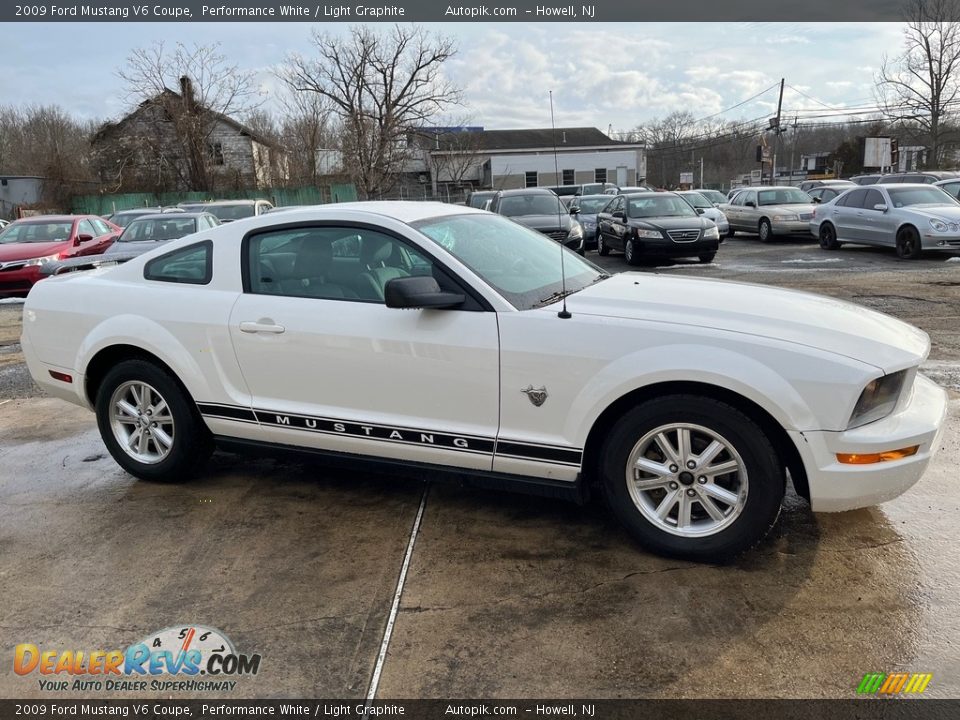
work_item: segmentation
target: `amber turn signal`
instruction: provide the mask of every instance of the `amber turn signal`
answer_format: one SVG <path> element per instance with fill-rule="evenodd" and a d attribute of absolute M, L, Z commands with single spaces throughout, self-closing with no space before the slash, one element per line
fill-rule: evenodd
<path fill-rule="evenodd" d="M 914 455 L 918 452 L 919 444 L 901 449 L 877 453 L 861 454 L 855 454 L 837 453 L 837 458 L 840 463 L 847 464 L 871 464 L 902 459 Z"/>

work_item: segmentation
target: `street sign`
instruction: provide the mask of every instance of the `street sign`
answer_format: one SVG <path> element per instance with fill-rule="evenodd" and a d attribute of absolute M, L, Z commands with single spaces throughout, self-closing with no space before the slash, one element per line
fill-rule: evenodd
<path fill-rule="evenodd" d="M 680 172 L 680 184 L 685 184 L 692 185 L 694 176 L 693 172 Z"/>

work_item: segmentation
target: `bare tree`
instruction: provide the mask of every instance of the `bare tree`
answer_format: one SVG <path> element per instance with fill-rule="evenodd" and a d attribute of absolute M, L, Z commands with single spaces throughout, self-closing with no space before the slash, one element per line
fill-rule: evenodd
<path fill-rule="evenodd" d="M 907 0 L 905 12 L 907 21 L 904 30 L 904 48 L 902 53 L 893 58 L 884 57 L 876 82 L 877 100 L 886 117 L 914 125 L 919 129 L 928 147 L 928 162 L 937 167 L 942 160 L 952 130 L 949 126 L 956 113 L 955 106 L 960 85 L 957 80 L 960 69 L 960 25 L 955 21 L 960 15 L 960 2 L 956 0 Z"/>
<path fill-rule="evenodd" d="M 423 28 L 398 26 L 382 34 L 366 26 L 354 26 L 346 36 L 314 32 L 312 41 L 318 57 L 310 59 L 295 55 L 289 57 L 281 76 L 294 91 L 316 94 L 328 100 L 341 126 L 341 147 L 348 170 L 363 198 L 375 197 L 391 190 L 410 156 L 407 145 L 407 131 L 426 125 L 451 105 L 459 104 L 462 95 L 442 74 L 443 63 L 455 53 L 453 41 L 440 37 L 434 38 Z"/>
<path fill-rule="evenodd" d="M 682 169 L 689 169 L 690 163 L 685 145 L 692 145 L 690 141 L 696 135 L 696 120 L 690 111 L 675 111 L 660 119 L 654 119 L 632 131 L 647 145 L 648 165 L 648 178 L 652 179 L 664 186 L 674 186 L 679 180 L 679 174 Z"/>
<path fill-rule="evenodd" d="M 128 96 L 144 109 L 154 111 L 153 129 L 148 122 L 136 140 L 150 150 L 157 162 L 179 174 L 182 183 L 194 190 L 213 190 L 215 180 L 212 168 L 219 160 L 211 148 L 210 138 L 219 116 L 247 116 L 260 104 L 261 99 L 254 73 L 229 63 L 217 44 L 187 46 L 181 43 L 169 48 L 160 41 L 147 48 L 135 49 L 117 74 L 126 84 Z M 158 123 L 165 123 L 171 132 L 161 132 Z M 141 150 L 132 146 L 131 152 Z"/>
<path fill-rule="evenodd" d="M 286 85 L 286 92 L 278 97 L 282 116 L 280 130 L 281 144 L 285 147 L 289 161 L 289 172 L 291 180 L 296 184 L 320 185 L 320 177 L 339 167 L 340 163 L 332 160 L 329 154 L 339 153 L 339 139 L 336 130 L 336 119 L 332 116 L 331 103 L 326 97 L 314 92 L 297 91 Z"/>
<path fill-rule="evenodd" d="M 453 185 L 457 190 L 480 180 L 477 176 L 479 167 L 483 160 L 481 137 L 479 133 L 461 129 L 470 125 L 470 121 L 465 118 L 451 122 L 449 130 L 425 130 L 417 134 L 417 140 L 427 157 L 433 183 L 433 195 L 439 194 L 439 185 Z"/>

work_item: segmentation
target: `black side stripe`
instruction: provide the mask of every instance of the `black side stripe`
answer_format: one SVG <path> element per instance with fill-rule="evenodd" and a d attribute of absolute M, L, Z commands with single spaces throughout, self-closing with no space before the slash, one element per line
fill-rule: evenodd
<path fill-rule="evenodd" d="M 497 440 L 491 437 L 453 434 L 405 427 L 397 427 L 263 410 L 213 403 L 197 403 L 198 410 L 205 417 L 312 432 L 323 434 L 439 448 L 460 452 L 500 456 L 508 458 L 579 467 L 582 460 L 582 450 L 576 448 L 512 441 Z"/>

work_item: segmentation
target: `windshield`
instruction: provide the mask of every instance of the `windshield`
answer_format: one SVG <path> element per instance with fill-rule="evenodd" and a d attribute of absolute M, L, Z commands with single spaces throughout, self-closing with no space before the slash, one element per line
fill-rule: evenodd
<path fill-rule="evenodd" d="M 693 192 L 689 193 L 684 193 L 682 196 L 696 208 L 704 208 L 706 209 L 713 208 L 713 204 L 708 199 L 698 192 Z"/>
<path fill-rule="evenodd" d="M 804 192 L 794 188 L 783 188 L 785 189 L 767 190 L 762 190 L 758 192 L 758 206 L 768 206 L 798 204 L 812 204 L 812 198 Z"/>
<path fill-rule="evenodd" d="M 722 192 L 714 190 L 699 190 L 698 192 L 709 200 L 715 203 L 723 203 L 727 202 L 727 196 Z"/>
<path fill-rule="evenodd" d="M 153 241 L 162 242 L 180 238 L 196 231 L 196 220 L 192 218 L 174 218 L 169 219 L 147 218 L 136 219 L 129 224 L 119 238 L 117 242 Z"/>
<path fill-rule="evenodd" d="M 604 207 L 611 202 L 611 197 L 607 195 L 594 198 L 581 198 L 578 204 L 581 214 L 596 214 L 602 211 Z"/>
<path fill-rule="evenodd" d="M 414 227 L 453 255 L 492 287 L 517 309 L 526 310 L 554 301 L 563 286 L 561 274 L 561 252 L 564 253 L 565 286 L 568 293 L 577 291 L 608 276 L 601 269 L 541 234 L 497 215 L 468 214 L 434 218 L 414 223 Z"/>
<path fill-rule="evenodd" d="M 676 195 L 667 193 L 661 195 L 638 197 L 628 197 L 628 217 L 635 218 L 674 217 L 685 217 L 696 216 L 695 212 L 688 202 Z"/>
<path fill-rule="evenodd" d="M 0 244 L 19 243 L 39 243 L 65 241 L 71 236 L 73 222 L 29 222 L 27 223 L 14 223 L 6 227 L 0 234 Z"/>
<path fill-rule="evenodd" d="M 140 211 L 124 212 L 117 213 L 112 217 L 111 222 L 119 227 L 124 228 L 131 224 L 134 220 L 145 215 L 160 212 L 159 208 Z"/>
<path fill-rule="evenodd" d="M 211 205 L 203 208 L 221 220 L 234 220 L 251 217 L 255 216 L 255 208 L 253 204 L 231 204 L 227 205 Z"/>
<path fill-rule="evenodd" d="M 499 206 L 499 214 L 509 217 L 513 217 L 533 215 L 548 215 L 567 214 L 567 210 L 562 204 L 557 196 L 545 194 L 531 194 L 523 195 L 505 196 L 501 198 Z"/>
<path fill-rule="evenodd" d="M 936 187 L 923 188 L 889 188 L 888 192 L 892 203 L 895 208 L 918 205 L 956 205 L 960 204 L 944 191 Z"/>

